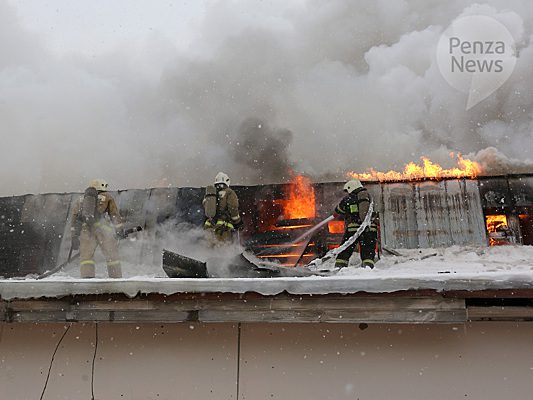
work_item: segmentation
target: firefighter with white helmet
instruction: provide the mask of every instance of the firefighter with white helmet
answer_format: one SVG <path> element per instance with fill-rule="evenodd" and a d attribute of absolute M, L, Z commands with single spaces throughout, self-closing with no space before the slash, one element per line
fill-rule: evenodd
<path fill-rule="evenodd" d="M 335 216 L 339 219 L 344 219 L 345 223 L 345 230 L 342 243 L 346 242 L 349 238 L 353 236 L 364 220 L 368 212 L 371 199 L 370 195 L 367 190 L 358 179 L 352 179 L 345 184 L 343 189 L 346 195 L 335 209 Z M 338 254 L 335 265 L 339 268 L 348 266 L 350 258 L 358 244 L 360 245 L 360 254 L 362 262 L 362 267 L 374 268 L 375 249 L 377 238 L 377 225 L 373 224 L 366 228 L 355 243 L 342 252 Z"/>
<path fill-rule="evenodd" d="M 227 241 L 231 240 L 233 232 L 242 226 L 242 221 L 239 210 L 239 201 L 235 191 L 230 188 L 230 179 L 228 175 L 220 171 L 215 178 L 213 186 L 208 186 L 203 200 L 203 205 L 206 218 L 204 225 L 204 229 L 212 230 L 217 238 L 222 241 Z"/>
<path fill-rule="evenodd" d="M 117 230 L 122 227 L 122 220 L 114 199 L 107 191 L 108 183 L 102 179 L 93 179 L 90 183 L 83 196 L 75 204 L 73 208 L 72 219 L 73 245 L 74 250 L 79 244 L 80 256 L 80 277 L 85 278 L 95 278 L 95 268 L 94 253 L 99 244 L 106 259 L 109 278 L 122 278 L 122 272 L 118 249 L 118 241 L 116 235 Z"/>

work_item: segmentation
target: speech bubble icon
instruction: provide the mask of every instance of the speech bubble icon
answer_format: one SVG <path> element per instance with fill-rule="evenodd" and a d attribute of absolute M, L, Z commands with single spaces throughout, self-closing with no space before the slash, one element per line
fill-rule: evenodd
<path fill-rule="evenodd" d="M 494 18 L 483 15 L 472 15 L 458 18 L 442 33 L 437 46 L 437 62 L 442 75 L 452 87 L 468 95 L 466 110 L 470 109 L 488 97 L 504 84 L 511 75 L 516 65 L 516 45 L 513 36 L 505 26 Z"/>

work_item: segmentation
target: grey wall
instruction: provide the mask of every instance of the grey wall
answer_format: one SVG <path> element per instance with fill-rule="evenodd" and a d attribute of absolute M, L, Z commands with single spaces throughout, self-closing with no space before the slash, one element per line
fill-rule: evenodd
<path fill-rule="evenodd" d="M 486 245 L 486 238 L 482 205 L 477 181 L 461 179 L 436 182 L 397 183 L 367 184 L 368 188 L 375 200 L 375 207 L 381 216 L 381 234 L 384 245 L 393 248 L 437 247 L 455 245 Z M 70 245 L 69 217 L 71 205 L 81 194 L 45 194 L 0 198 L 0 276 L 9 277 L 43 272 L 66 260 Z M 203 188 L 160 188 L 141 190 L 127 190 L 115 193 L 119 207 L 129 226 L 142 225 L 145 229 L 143 245 L 132 248 L 128 253 L 133 255 L 132 263 L 159 264 L 159 252 L 154 251 L 158 239 L 155 230 L 157 225 L 169 220 L 176 224 L 184 222 L 200 226 L 203 221 L 203 212 L 201 204 Z M 278 185 L 264 186 L 236 187 L 245 213 L 243 238 L 249 237 L 254 231 L 257 202 L 267 196 L 281 192 Z M 317 211 L 321 217 L 329 216 L 342 196 L 342 183 L 316 184 Z M 521 181 L 516 182 L 509 180 L 511 187 L 520 187 Z M 525 202 L 532 200 L 522 196 L 520 201 Z M 507 188 L 507 180 L 499 184 Z"/>
<path fill-rule="evenodd" d="M 1 399 L 11 399 L 77 400 L 98 399 L 126 399 L 131 400 L 162 399 L 303 399 L 357 399 L 434 400 L 467 399 L 476 400 L 499 399 L 529 399 L 533 390 L 533 322 L 477 322 L 464 325 L 438 325 L 372 324 L 363 330 L 356 324 L 207 324 L 186 323 L 174 324 L 114 324 L 110 323 L 34 324 L 0 324 L 0 377 Z"/>
<path fill-rule="evenodd" d="M 380 212 L 381 238 L 384 245 L 391 248 L 417 248 L 440 247 L 455 245 L 486 245 L 486 236 L 483 212 L 477 181 L 461 179 L 457 180 L 433 181 L 402 183 L 377 183 L 365 185 L 371 194 L 375 202 L 375 210 Z M 326 184 L 322 190 L 324 194 L 322 208 L 332 210 L 342 193 L 342 184 Z"/>
<path fill-rule="evenodd" d="M 0 276 L 9 277 L 43 272 L 66 260 L 70 246 L 70 215 L 71 207 L 81 194 L 70 194 L 52 194 L 34 195 L 0 198 Z M 164 189 L 128 190 L 113 193 L 123 216 L 127 219 L 127 227 L 139 225 L 147 230 L 147 235 L 154 232 L 156 225 L 170 219 L 175 223 L 183 222 L 199 225 L 204 221 L 201 209 L 202 189 L 194 188 L 166 188 Z M 134 251 L 138 252 L 137 262 L 155 262 L 147 254 L 151 254 L 146 247 L 152 246 L 153 242 L 147 241 L 141 246 L 135 247 Z"/>

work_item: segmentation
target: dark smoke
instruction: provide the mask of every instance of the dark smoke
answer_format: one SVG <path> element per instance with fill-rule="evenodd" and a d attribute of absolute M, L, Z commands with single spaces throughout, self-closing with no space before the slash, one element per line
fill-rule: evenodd
<path fill-rule="evenodd" d="M 289 155 L 289 147 L 292 141 L 293 134 L 290 130 L 272 128 L 264 121 L 258 118 L 247 118 L 238 128 L 234 144 L 230 150 L 234 160 L 238 163 L 251 168 L 251 173 L 246 174 L 255 182 L 259 183 L 278 182 L 283 182 L 287 180 L 293 168 Z"/>

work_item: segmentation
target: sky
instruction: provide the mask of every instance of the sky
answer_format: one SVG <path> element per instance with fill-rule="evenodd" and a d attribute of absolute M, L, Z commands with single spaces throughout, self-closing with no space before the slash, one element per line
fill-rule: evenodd
<path fill-rule="evenodd" d="M 144 0 L 123 0 L 111 1 L 99 0 L 91 1 L 53 0 L 49 1 L 35 0 L 8 0 L 9 4 L 13 7 L 22 26 L 26 29 L 42 37 L 50 50 L 59 54 L 79 52 L 87 56 L 98 56 L 128 42 L 142 41 L 146 36 L 160 35 L 184 50 L 190 45 L 194 35 L 195 26 L 199 25 L 209 1 L 204 0 L 190 1 L 163 1 L 151 2 Z"/>
<path fill-rule="evenodd" d="M 235 184 L 285 182 L 295 173 L 304 173 L 316 181 L 345 179 L 348 171 L 401 169 L 404 164 L 426 155 L 448 167 L 450 151 L 461 152 L 481 162 L 488 172 L 532 172 L 533 128 L 533 25 L 533 4 L 528 0 L 445 1 L 441 0 L 275 1 L 246 0 L 157 1 L 0 0 L 0 116 L 2 196 L 29 193 L 82 191 L 92 177 L 106 178 L 114 189 L 166 186 L 206 186 L 220 170 L 229 174 Z M 440 35 L 454 20 L 466 15 L 488 15 L 504 24 L 516 40 L 518 56 L 514 73 L 499 90 L 471 110 L 465 110 L 466 95 L 447 84 L 438 70 L 435 54 Z"/>

